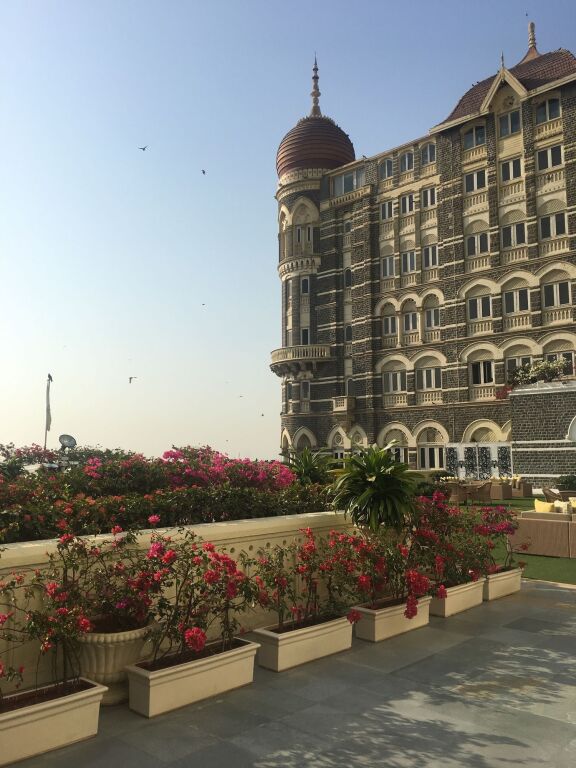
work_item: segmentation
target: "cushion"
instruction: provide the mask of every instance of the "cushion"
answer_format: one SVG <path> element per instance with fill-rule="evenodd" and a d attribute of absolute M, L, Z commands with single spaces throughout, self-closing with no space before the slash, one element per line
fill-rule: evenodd
<path fill-rule="evenodd" d="M 554 512 L 554 503 L 550 503 L 541 501 L 535 498 L 534 503 L 536 512 L 547 512 L 551 513 Z"/>
<path fill-rule="evenodd" d="M 554 504 L 554 510 L 555 512 L 564 513 L 568 513 L 569 511 L 568 506 L 569 508 L 569 502 L 565 501 L 555 501 Z"/>
<path fill-rule="evenodd" d="M 569 497 L 569 502 L 572 508 L 575 509 L 576 509 L 576 497 Z"/>

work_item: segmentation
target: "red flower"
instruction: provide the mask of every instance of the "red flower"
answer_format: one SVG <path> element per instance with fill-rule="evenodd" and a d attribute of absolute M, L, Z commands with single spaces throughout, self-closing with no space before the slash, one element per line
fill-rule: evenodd
<path fill-rule="evenodd" d="M 162 558 L 162 562 L 166 564 L 170 564 L 176 560 L 177 558 L 177 554 L 175 550 L 171 549 L 168 549 Z"/>
<path fill-rule="evenodd" d="M 356 623 L 360 620 L 362 616 L 360 612 L 356 609 L 352 609 L 348 612 L 347 617 L 348 621 L 352 624 Z"/>
<path fill-rule="evenodd" d="M 409 619 L 413 618 L 417 615 L 418 607 L 418 602 L 417 598 L 413 595 L 409 595 L 406 602 L 406 607 L 404 612 L 404 616 Z"/>
<path fill-rule="evenodd" d="M 361 574 L 358 578 L 358 588 L 362 591 L 366 591 L 364 592 L 370 591 L 372 584 L 371 580 L 369 576 L 365 574 Z"/>
<path fill-rule="evenodd" d="M 444 599 L 447 597 L 447 593 L 446 589 L 444 585 L 440 585 L 437 589 L 436 593 L 436 597 L 439 599 Z"/>
<path fill-rule="evenodd" d="M 112 527 L 111 532 L 114 535 L 116 535 L 122 532 L 123 530 L 121 526 L 117 525 L 116 525 Z"/>
<path fill-rule="evenodd" d="M 196 652 L 201 652 L 204 648 L 206 644 L 206 635 L 204 631 L 197 627 L 185 629 L 184 636 L 184 640 L 187 647 Z"/>
<path fill-rule="evenodd" d="M 157 525 L 160 521 L 160 516 L 155 514 L 148 516 L 148 523 L 152 525 Z"/>

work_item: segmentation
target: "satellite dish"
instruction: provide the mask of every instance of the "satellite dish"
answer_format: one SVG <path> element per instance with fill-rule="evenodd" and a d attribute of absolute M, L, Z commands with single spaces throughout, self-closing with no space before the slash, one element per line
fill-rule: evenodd
<path fill-rule="evenodd" d="M 63 434 L 59 436 L 59 442 L 63 448 L 72 448 L 76 447 L 77 443 L 76 439 L 72 436 L 67 434 Z"/>

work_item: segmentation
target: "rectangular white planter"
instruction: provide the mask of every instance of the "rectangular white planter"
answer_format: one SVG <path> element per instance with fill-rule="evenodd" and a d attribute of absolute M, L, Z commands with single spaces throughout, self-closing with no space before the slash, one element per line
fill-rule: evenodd
<path fill-rule="evenodd" d="M 157 670 L 148 670 L 136 665 L 126 666 L 129 683 L 129 708 L 149 718 L 251 683 L 253 682 L 254 662 L 258 644 L 241 640 L 241 646 L 224 652 Z"/>
<path fill-rule="evenodd" d="M 260 646 L 257 655 L 257 660 L 259 665 L 277 672 L 296 666 L 301 665 L 313 660 L 349 649 L 352 643 L 352 626 L 346 617 L 324 622 L 311 626 L 280 633 L 274 632 L 267 628 L 254 630 L 253 634 L 257 637 Z"/>
<path fill-rule="evenodd" d="M 429 613 L 431 597 L 423 597 L 418 600 L 418 611 L 416 616 L 410 619 L 403 616 L 407 604 L 404 603 L 379 609 L 372 609 L 361 606 L 354 607 L 361 614 L 361 618 L 354 626 L 354 634 L 360 639 L 372 642 L 378 642 L 397 635 L 425 626 L 429 623 Z"/>
<path fill-rule="evenodd" d="M 2 766 L 83 740 L 97 734 L 101 699 L 108 688 L 86 680 L 92 687 L 88 689 L 0 714 L 0 766 Z M 24 692 L 13 696 L 23 696 Z"/>
<path fill-rule="evenodd" d="M 483 600 L 483 594 L 484 580 L 478 580 L 478 581 L 447 588 L 447 597 L 440 599 L 433 596 L 430 606 L 430 614 L 435 616 L 446 617 L 462 612 L 482 604 Z"/>
<path fill-rule="evenodd" d="M 486 601 L 494 600 L 520 591 L 521 583 L 522 569 L 517 568 L 511 570 L 503 571 L 488 575 L 484 581 L 483 594 L 483 599 Z"/>

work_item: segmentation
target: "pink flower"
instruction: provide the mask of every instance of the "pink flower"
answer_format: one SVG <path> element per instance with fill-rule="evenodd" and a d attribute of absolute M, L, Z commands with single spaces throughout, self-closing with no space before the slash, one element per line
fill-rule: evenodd
<path fill-rule="evenodd" d="M 348 621 L 352 624 L 354 624 L 361 620 L 361 614 L 358 610 L 354 609 L 352 609 L 348 612 L 347 617 Z"/>
<path fill-rule="evenodd" d="M 157 525 L 160 521 L 160 516 L 156 514 L 153 514 L 148 517 L 148 523 L 151 525 Z"/>
<path fill-rule="evenodd" d="M 92 625 L 89 619 L 85 617 L 81 616 L 77 618 L 77 623 L 79 630 L 83 633 L 89 633 L 92 629 Z"/>
<path fill-rule="evenodd" d="M 170 564 L 176 560 L 177 556 L 176 550 L 170 549 L 165 552 L 165 553 L 162 558 L 162 562 L 165 564 Z"/>
<path fill-rule="evenodd" d="M 117 525 L 116 525 L 112 527 L 111 532 L 114 535 L 116 535 L 122 532 L 123 530 L 121 526 Z"/>
<path fill-rule="evenodd" d="M 196 652 L 201 652 L 204 648 L 206 644 L 206 635 L 204 631 L 197 627 L 185 629 L 184 636 L 184 640 L 187 647 Z"/>
<path fill-rule="evenodd" d="M 444 585 L 440 585 L 437 589 L 436 593 L 436 597 L 439 599 L 444 599 L 447 597 L 447 593 L 446 589 Z"/>
<path fill-rule="evenodd" d="M 417 598 L 413 595 L 409 595 L 406 602 L 406 607 L 404 612 L 404 616 L 409 619 L 410 619 L 416 616 L 418 611 L 418 602 Z"/>

